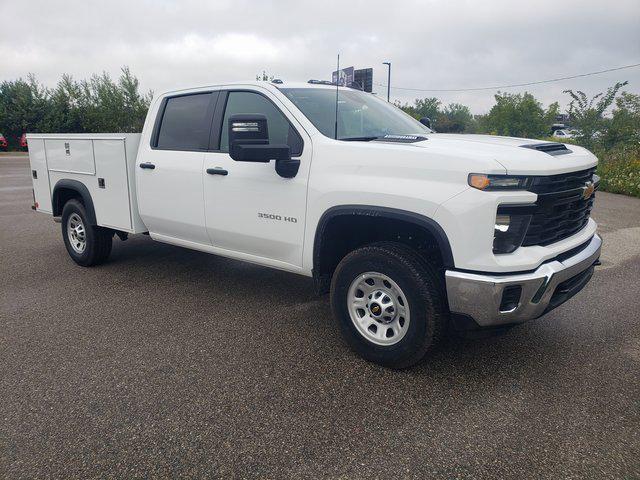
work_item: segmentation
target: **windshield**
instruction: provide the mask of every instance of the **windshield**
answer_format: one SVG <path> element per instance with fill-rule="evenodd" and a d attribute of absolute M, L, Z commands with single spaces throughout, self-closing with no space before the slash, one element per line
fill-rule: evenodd
<path fill-rule="evenodd" d="M 431 133 L 428 128 L 393 105 L 372 95 L 361 91 L 340 89 L 338 104 L 338 123 L 337 138 L 341 140 L 353 139 L 358 140 L 370 140 L 388 135 L 411 135 Z M 323 88 L 282 88 L 281 91 L 293 102 L 321 133 L 330 138 L 335 138 L 336 106 L 336 90 Z"/>

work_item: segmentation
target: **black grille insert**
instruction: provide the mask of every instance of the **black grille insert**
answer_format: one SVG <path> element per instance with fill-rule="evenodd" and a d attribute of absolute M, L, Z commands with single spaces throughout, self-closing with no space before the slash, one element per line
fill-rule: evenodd
<path fill-rule="evenodd" d="M 583 199 L 581 190 L 577 195 L 572 195 L 560 198 L 556 201 L 550 201 L 550 205 L 542 207 L 541 211 L 536 212 L 533 216 L 522 244 L 523 246 L 542 245 L 548 245 L 569 237 L 578 232 L 585 227 L 589 219 L 594 199 L 593 195 L 587 200 Z"/>
<path fill-rule="evenodd" d="M 534 193 L 540 194 L 551 193 L 557 193 L 569 190 L 581 188 L 589 181 L 592 181 L 595 171 L 595 167 L 585 170 L 563 174 L 547 176 L 537 176 L 533 177 L 533 182 L 528 190 Z"/>
<path fill-rule="evenodd" d="M 592 180 L 595 168 L 587 170 L 566 174 L 543 177 L 536 177 L 532 186 L 529 190 L 538 194 L 535 210 L 522 244 L 523 246 L 542 245 L 542 246 L 551 244 L 573 235 L 585 227 L 589 219 L 595 195 L 584 197 L 586 183 Z"/>

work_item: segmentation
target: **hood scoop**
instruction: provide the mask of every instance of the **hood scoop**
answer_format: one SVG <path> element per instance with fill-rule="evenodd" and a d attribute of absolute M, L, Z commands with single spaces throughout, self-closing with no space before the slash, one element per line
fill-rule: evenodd
<path fill-rule="evenodd" d="M 549 142 L 547 143 L 537 143 L 531 144 L 521 145 L 522 148 L 526 148 L 535 150 L 546 153 L 553 156 L 568 154 L 573 152 L 564 144 L 553 142 Z"/>

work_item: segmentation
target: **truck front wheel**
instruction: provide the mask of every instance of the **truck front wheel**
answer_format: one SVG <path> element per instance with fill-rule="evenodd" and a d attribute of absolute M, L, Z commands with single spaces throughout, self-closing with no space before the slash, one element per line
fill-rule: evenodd
<path fill-rule="evenodd" d="M 111 251 L 113 232 L 109 229 L 89 224 L 85 208 L 83 204 L 77 200 L 73 199 L 65 203 L 62 213 L 61 223 L 62 227 L 62 234 L 66 248 L 71 258 L 78 264 L 82 266 L 93 266 L 104 262 L 109 256 Z"/>
<path fill-rule="evenodd" d="M 332 309 L 345 339 L 352 349 L 366 359 L 386 367 L 395 368 L 406 368 L 420 361 L 431 347 L 440 340 L 444 332 L 447 313 L 443 283 L 436 267 L 405 245 L 386 242 L 362 247 L 348 254 L 337 267 L 332 279 L 331 290 Z"/>

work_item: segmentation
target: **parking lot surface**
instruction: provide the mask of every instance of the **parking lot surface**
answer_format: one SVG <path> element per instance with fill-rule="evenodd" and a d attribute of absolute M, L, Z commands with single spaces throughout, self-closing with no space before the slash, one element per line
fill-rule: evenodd
<path fill-rule="evenodd" d="M 332 320 L 327 297 L 315 297 L 310 279 L 154 242 L 144 235 L 115 242 L 110 262 L 91 270 L 75 266 L 64 249 L 59 226 L 48 216 L 31 212 L 32 195 L 27 157 L 0 155 L 0 478 L 195 477 L 226 478 L 640 478 L 640 200 L 599 192 L 594 213 L 605 241 L 601 266 L 583 292 L 547 316 L 513 330 L 505 336 L 480 340 L 449 339 L 418 367 L 402 372 L 387 370 L 361 360 L 345 346 Z"/>

